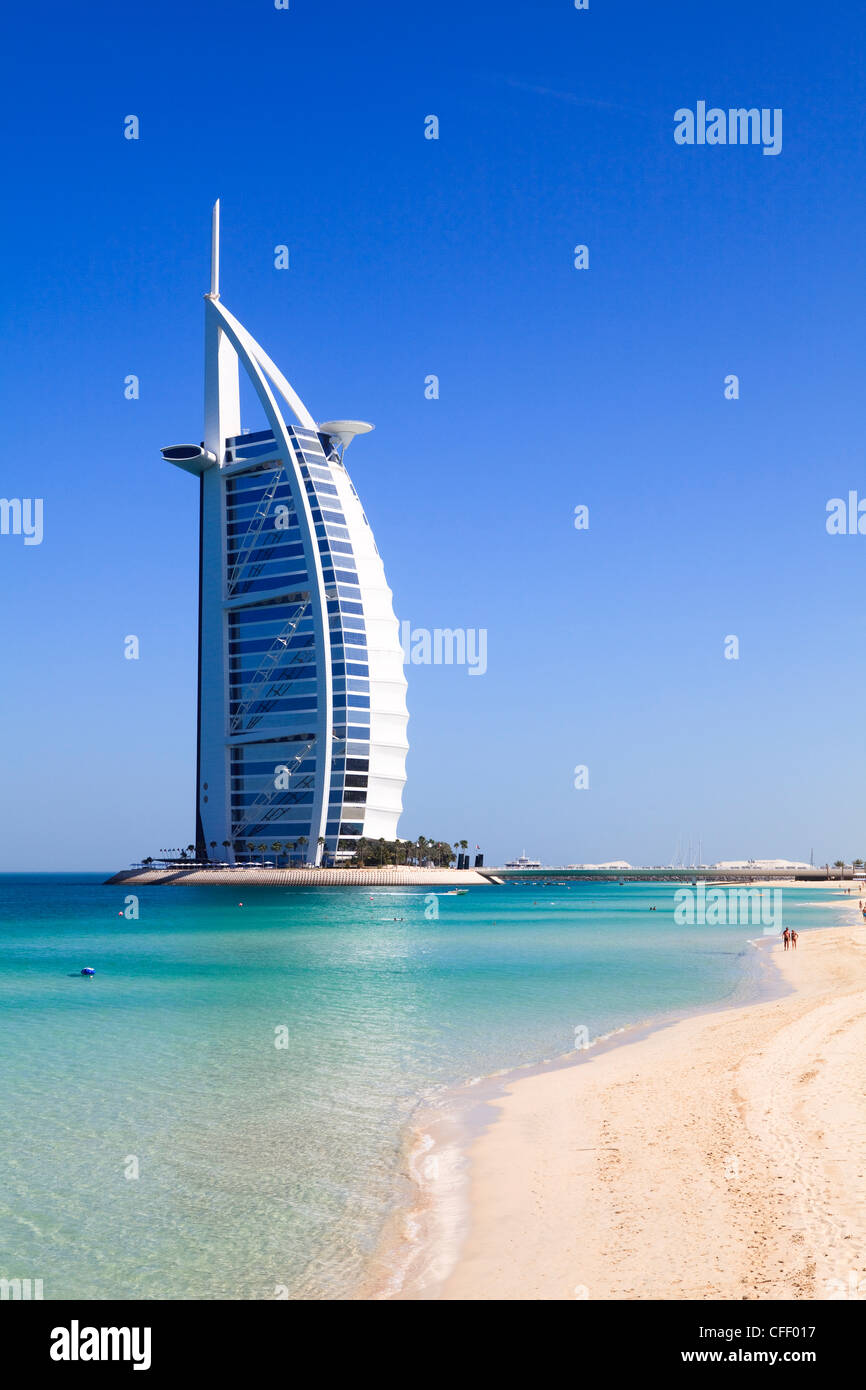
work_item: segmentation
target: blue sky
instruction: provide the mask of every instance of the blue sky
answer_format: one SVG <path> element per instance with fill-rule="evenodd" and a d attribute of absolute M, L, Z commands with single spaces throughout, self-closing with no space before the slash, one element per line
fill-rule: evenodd
<path fill-rule="evenodd" d="M 863 462 L 864 27 L 862 6 L 734 1 L 722 7 L 592 0 L 586 13 L 564 0 L 418 6 L 294 0 L 286 13 L 262 1 L 106 6 L 17 12 L 6 20 L 3 113 L 6 214 L 0 225 L 5 497 L 44 498 L 44 543 L 0 535 L 3 740 L 1 868 L 110 868 L 193 838 L 197 495 L 193 481 L 160 461 L 160 445 L 201 437 L 202 325 L 212 200 L 223 200 L 222 299 L 272 354 L 319 420 L 349 415 L 375 420 L 377 430 L 347 457 L 380 546 L 400 617 L 416 627 L 486 628 L 489 671 L 478 678 L 457 667 L 409 667 L 410 754 L 402 833 L 481 842 L 490 863 L 525 849 L 551 862 L 669 862 L 680 840 L 702 840 L 705 858 L 863 856 L 864 536 L 828 536 L 826 501 L 866 487 Z M 674 144 L 674 111 L 697 104 L 783 109 L 783 151 Z M 124 635 L 140 637 L 141 660 L 123 660 Z M 274 269 L 274 245 L 290 246 L 291 270 Z M 590 270 L 573 269 L 575 244 L 590 246 Z M 123 139 L 125 115 L 140 117 L 140 140 Z M 141 378 L 140 400 L 123 399 L 127 374 Z M 727 374 L 740 376 L 740 400 L 724 400 Z M 440 117 L 440 140 L 424 140 L 426 115 Z M 589 531 L 572 526 L 579 503 L 590 506 Z M 724 659 L 726 635 L 739 636 L 740 660 Z M 573 788 L 575 765 L 589 767 L 589 790 Z M 425 400 L 425 377 L 437 374 L 441 399 Z"/>

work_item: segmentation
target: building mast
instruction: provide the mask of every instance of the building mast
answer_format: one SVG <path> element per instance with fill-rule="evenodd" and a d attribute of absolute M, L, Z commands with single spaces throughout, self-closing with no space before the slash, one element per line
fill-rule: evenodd
<path fill-rule="evenodd" d="M 210 298 L 219 300 L 219 246 L 220 224 L 220 202 L 218 198 L 213 206 L 212 215 L 211 275 Z"/>

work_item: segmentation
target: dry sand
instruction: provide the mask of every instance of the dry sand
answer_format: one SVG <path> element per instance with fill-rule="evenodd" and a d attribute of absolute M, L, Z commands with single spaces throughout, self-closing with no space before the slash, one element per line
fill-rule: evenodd
<path fill-rule="evenodd" d="M 451 1300 L 604 1299 L 819 1299 L 866 1296 L 866 924 L 801 933 L 797 952 L 770 947 L 792 992 L 784 998 L 690 1018 L 582 1063 L 512 1081 L 496 1105 L 497 1117 L 470 1148 L 470 1222 L 459 1260 L 438 1295 Z M 431 1292 L 405 1289 L 403 1297 L 431 1297 Z"/>

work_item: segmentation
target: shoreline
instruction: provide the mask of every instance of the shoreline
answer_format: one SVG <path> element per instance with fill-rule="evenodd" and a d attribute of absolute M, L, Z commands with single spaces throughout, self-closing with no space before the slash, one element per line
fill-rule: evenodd
<path fill-rule="evenodd" d="M 555 1072 L 580 1066 L 611 1049 L 637 1044 L 656 1030 L 669 1027 L 682 1016 L 637 1021 L 595 1038 L 585 1050 L 521 1064 L 440 1088 L 440 1096 L 420 1101 L 403 1137 L 399 1167 L 399 1187 L 410 1196 L 389 1215 L 375 1254 L 353 1298 L 365 1300 L 400 1299 L 438 1299 L 456 1265 L 470 1225 L 472 1152 L 475 1143 L 497 1120 L 497 1107 L 511 1087 Z"/>
<path fill-rule="evenodd" d="M 106 880 L 106 885 L 159 886 L 171 885 L 249 887 L 253 886 L 372 887 L 391 886 L 427 888 L 442 886 L 466 888 L 491 885 L 493 880 L 472 869 L 420 869 L 415 867 L 350 869 L 297 868 L 293 869 L 232 867 L 208 868 L 182 866 L 174 869 L 130 869 L 121 871 Z"/>
<path fill-rule="evenodd" d="M 361 1299 L 438 1299 L 456 1262 L 470 1223 L 471 1148 L 496 1120 L 498 1103 L 506 1096 L 511 1085 L 587 1064 L 613 1050 L 634 1046 L 655 1032 L 689 1019 L 777 998 L 789 991 L 768 948 L 772 938 L 747 939 L 741 952 L 744 963 L 740 979 L 726 1001 L 714 1001 L 698 1008 L 667 1012 L 630 1022 L 594 1038 L 585 1048 L 510 1066 L 457 1083 L 442 1086 L 419 1102 L 404 1133 L 399 1166 L 399 1188 L 404 1198 L 388 1218 L 374 1256 L 354 1297 Z"/>
<path fill-rule="evenodd" d="M 405 1138 L 403 1172 L 414 1187 L 414 1206 L 393 1212 L 358 1298 L 421 1300 L 829 1298 L 858 1271 L 866 1275 L 866 1219 L 855 1209 L 866 1200 L 866 1104 L 845 1095 L 846 1070 L 829 1066 L 830 1053 L 851 1050 L 866 1088 L 866 934 L 856 904 L 835 886 L 824 907 L 851 911 L 852 924 L 801 931 L 799 952 L 785 953 L 771 937 L 752 941 L 762 962 L 761 978 L 744 976 L 752 998 L 637 1022 L 593 1042 L 588 1050 L 474 1079 L 421 1106 Z M 850 1190 L 834 1179 L 834 1125 L 850 1129 L 858 1180 Z M 799 1133 L 806 1118 L 815 1125 L 803 1139 Z"/>

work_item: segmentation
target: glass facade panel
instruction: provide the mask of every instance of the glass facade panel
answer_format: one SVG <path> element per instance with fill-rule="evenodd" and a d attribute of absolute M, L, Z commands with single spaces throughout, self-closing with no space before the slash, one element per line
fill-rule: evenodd
<path fill-rule="evenodd" d="M 320 715 L 324 668 L 314 632 L 315 581 L 309 575 L 291 472 L 278 461 L 227 477 L 225 499 L 226 599 L 234 605 L 228 613 L 229 723 L 232 836 L 238 858 L 261 858 L 259 844 L 268 843 L 266 856 L 280 863 L 315 857 L 313 817 L 318 756 L 315 731 Z M 354 816 L 366 804 L 367 770 L 369 758 L 369 692 L 366 631 L 350 535 L 332 470 L 317 434 L 297 428 L 288 429 L 310 508 L 325 582 L 329 585 L 325 625 L 331 647 L 334 737 L 326 816 L 328 853 L 345 855 L 362 830 L 363 820 L 344 822 L 342 805 L 351 802 Z M 272 434 L 264 431 L 228 440 L 233 461 L 271 456 L 277 450 Z M 270 845 L 281 839 L 285 843 L 278 853 Z"/>

